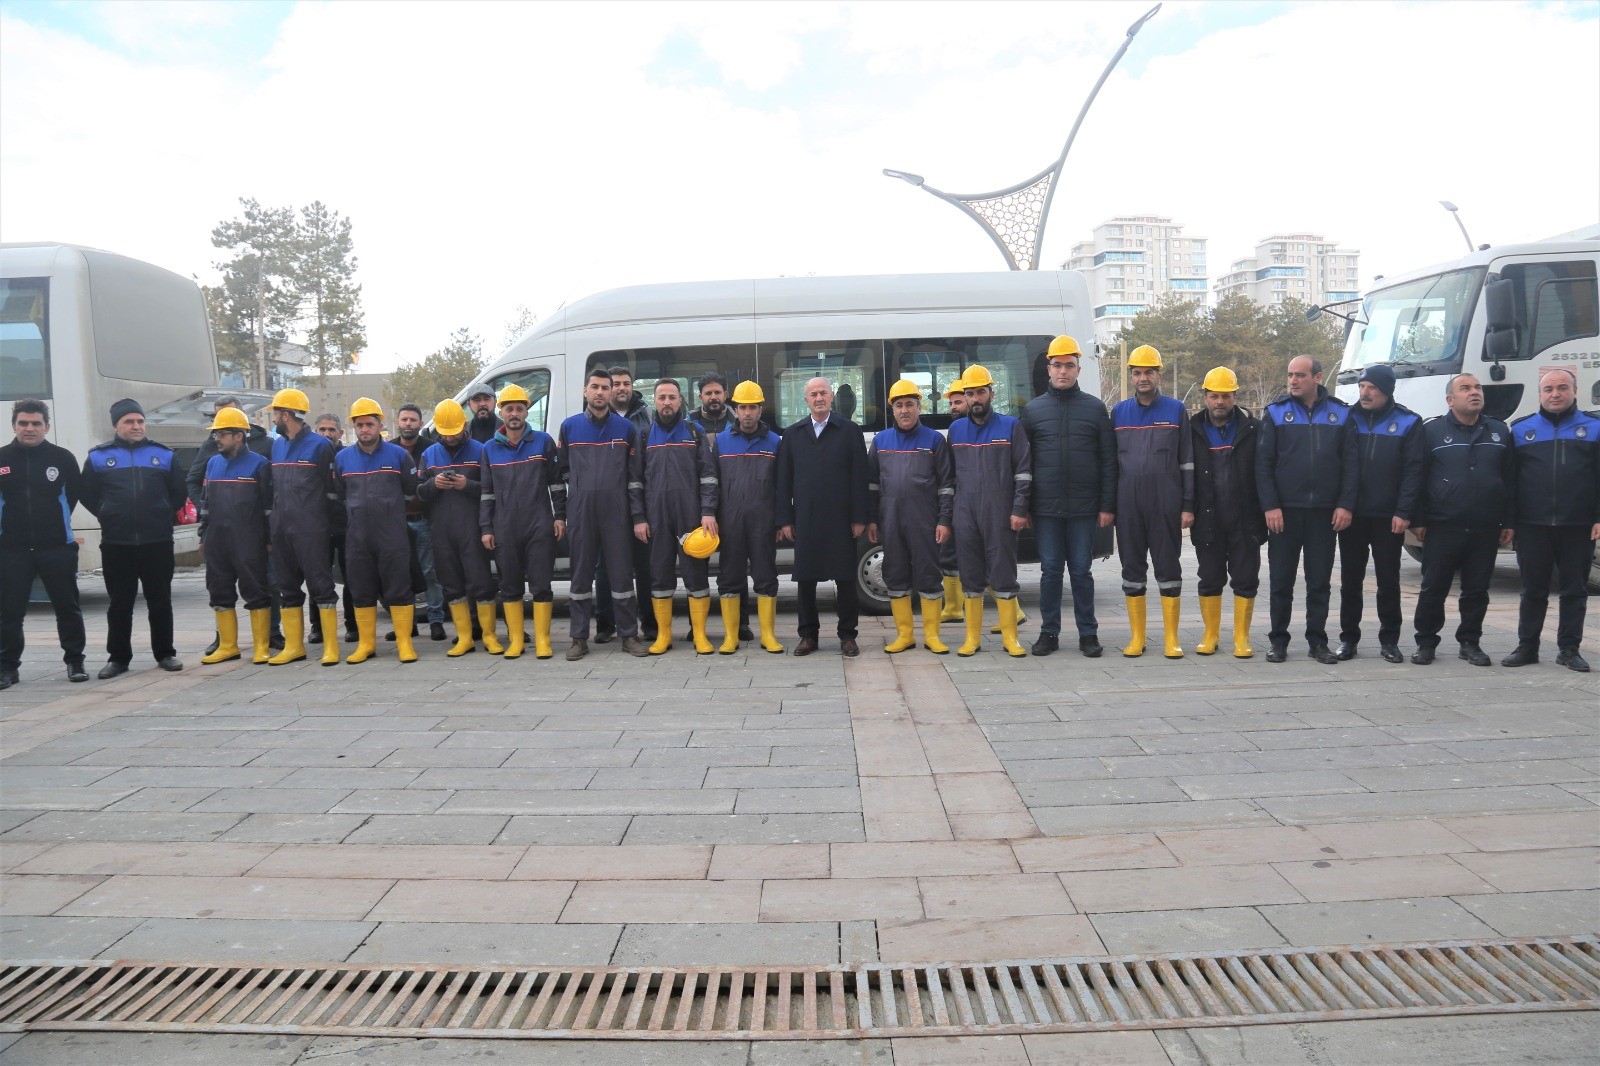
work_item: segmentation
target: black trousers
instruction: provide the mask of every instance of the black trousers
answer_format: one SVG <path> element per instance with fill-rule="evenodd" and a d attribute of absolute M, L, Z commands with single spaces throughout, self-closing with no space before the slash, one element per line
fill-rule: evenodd
<path fill-rule="evenodd" d="M 17 671 L 25 647 L 24 622 L 33 581 L 37 575 L 43 585 L 55 614 L 58 637 L 66 663 L 82 662 L 85 653 L 86 635 L 76 582 L 78 551 L 76 543 L 40 549 L 0 549 L 0 669 Z"/>
<path fill-rule="evenodd" d="M 1207 545 L 1195 545 L 1198 568 L 1197 588 L 1199 597 L 1221 596 L 1224 588 L 1230 586 L 1235 596 L 1252 600 L 1258 594 L 1262 546 L 1236 527 L 1230 527 L 1219 524 L 1216 535 Z"/>
<path fill-rule="evenodd" d="M 1277 646 L 1287 645 L 1296 584 L 1303 564 L 1306 592 L 1305 638 L 1310 646 L 1327 644 L 1326 625 L 1336 542 L 1331 509 L 1285 508 L 1283 512 L 1283 533 L 1269 534 L 1268 546 L 1270 593 L 1270 644 Z"/>
<path fill-rule="evenodd" d="M 171 587 L 175 566 L 173 542 L 165 541 L 137 546 L 102 544 L 101 549 L 104 583 L 109 596 L 107 650 L 109 661 L 126 665 L 132 661 L 132 624 L 134 604 L 141 588 L 146 602 L 152 657 L 158 660 L 175 655 Z"/>
<path fill-rule="evenodd" d="M 1576 651 L 1580 646 L 1587 605 L 1586 580 L 1595 546 L 1589 537 L 1591 527 L 1587 525 L 1555 526 L 1518 525 L 1516 532 L 1516 551 L 1522 582 L 1518 629 L 1519 645 L 1537 648 L 1547 613 L 1552 573 L 1558 575 L 1559 608 L 1557 634 L 1557 648 L 1566 651 Z"/>
<path fill-rule="evenodd" d="M 1416 641 L 1418 648 L 1437 648 L 1445 619 L 1445 604 L 1456 576 L 1460 576 L 1459 621 L 1455 636 L 1458 643 L 1478 643 L 1481 639 L 1500 533 L 1498 526 L 1473 528 L 1456 526 L 1429 525 L 1423 545 L 1422 579 L 1415 616 Z"/>
<path fill-rule="evenodd" d="M 1372 561 L 1377 589 L 1376 603 L 1379 626 L 1378 635 L 1380 644 L 1398 643 L 1403 622 L 1400 601 L 1399 571 L 1404 535 L 1392 533 L 1392 516 L 1374 517 L 1356 516 L 1348 528 L 1338 534 L 1340 569 L 1340 639 L 1353 644 L 1359 642 L 1364 604 L 1364 581 L 1369 555 Z"/>
<path fill-rule="evenodd" d="M 838 618 L 837 634 L 840 639 L 853 639 L 858 635 L 859 603 L 854 574 L 835 580 L 837 595 L 836 610 Z M 798 582 L 798 633 L 800 637 L 816 639 L 820 633 L 820 617 L 817 605 L 817 582 L 803 582 Z"/>

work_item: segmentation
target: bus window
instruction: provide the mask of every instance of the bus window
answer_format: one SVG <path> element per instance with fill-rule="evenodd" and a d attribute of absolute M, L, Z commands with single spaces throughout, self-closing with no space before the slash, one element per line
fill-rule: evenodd
<path fill-rule="evenodd" d="M 547 426 L 551 372 L 543 368 L 510 370 L 489 380 L 488 385 L 497 395 L 505 386 L 513 384 L 520 386 L 528 393 L 530 400 L 527 422 L 529 428 L 547 431 Z"/>
<path fill-rule="evenodd" d="M 875 431 L 885 427 L 885 387 L 881 357 L 881 342 L 877 340 L 843 340 L 812 342 L 765 342 L 759 345 L 762 363 L 766 371 L 762 380 L 770 383 L 769 403 L 775 399 L 777 424 L 781 429 L 809 416 L 804 394 L 807 381 L 820 376 L 831 381 L 835 394 L 833 411 L 859 424 L 864 430 Z"/>
<path fill-rule="evenodd" d="M 707 373 L 719 373 L 727 380 L 729 393 L 739 381 L 756 378 L 756 359 L 754 346 L 747 344 L 701 345 L 599 351 L 591 353 L 585 363 L 585 375 L 594 367 L 625 367 L 632 373 L 635 390 L 648 407 L 652 406 L 654 385 L 658 380 L 669 379 L 677 382 L 685 400 L 686 410 L 699 408 L 698 382 Z"/>
<path fill-rule="evenodd" d="M 48 278 L 13 278 L 0 280 L 0 399 L 13 400 L 28 398 L 51 399 L 52 395 L 47 317 L 48 295 Z"/>
<path fill-rule="evenodd" d="M 1034 368 L 1050 343 L 1051 337 L 1040 335 L 1004 337 L 926 338 L 886 342 L 886 363 L 895 378 L 906 378 L 917 384 L 924 394 L 925 422 L 936 428 L 946 428 L 950 423 L 949 406 L 943 392 L 969 366 L 976 364 L 987 367 L 995 381 L 995 411 L 1017 416 L 1034 394 Z"/>
<path fill-rule="evenodd" d="M 1509 265 L 1501 271 L 1501 276 L 1515 282 L 1515 301 L 1519 325 L 1517 354 L 1509 358 L 1529 359 L 1563 341 L 1594 336 L 1600 332 L 1600 315 L 1597 308 L 1596 264 L 1591 260 Z"/>

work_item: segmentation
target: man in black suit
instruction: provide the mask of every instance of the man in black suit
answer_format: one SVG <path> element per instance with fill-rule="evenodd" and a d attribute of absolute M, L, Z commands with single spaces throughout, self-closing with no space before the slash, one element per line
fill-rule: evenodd
<path fill-rule="evenodd" d="M 834 581 L 837 591 L 838 634 L 842 653 L 849 658 L 860 653 L 856 642 L 859 611 L 855 574 L 857 559 L 856 542 L 866 527 L 869 507 L 864 436 L 860 427 L 833 411 L 834 391 L 828 380 L 817 376 L 806 383 L 805 396 L 810 415 L 785 430 L 778 452 L 776 515 L 780 538 L 795 542 L 794 577 L 799 587 L 799 642 L 793 653 L 799 657 L 817 651 L 820 622 L 816 600 L 817 583 Z"/>

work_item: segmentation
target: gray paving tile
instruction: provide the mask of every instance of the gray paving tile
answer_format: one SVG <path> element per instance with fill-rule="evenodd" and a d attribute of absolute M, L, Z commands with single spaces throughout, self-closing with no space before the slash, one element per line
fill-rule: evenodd
<path fill-rule="evenodd" d="M 499 1066 L 703 1066 L 745 1066 L 751 1045 L 741 1041 L 711 1042 L 686 1041 L 508 1040 L 412 1040 L 363 1038 L 321 1038 L 297 1062 L 297 1066 L 369 1066 L 375 1062 L 388 1066 L 436 1066 L 445 1057 L 450 1062 L 484 1062 Z"/>
<path fill-rule="evenodd" d="M 1425 898 L 1350 902 L 1267 905 L 1256 909 L 1295 946 L 1325 946 L 1413 940 L 1494 937 L 1496 931 L 1449 898 L 1429 897 Z"/>
<path fill-rule="evenodd" d="M 326 813 L 350 793 L 348 789 L 236 788 L 219 790 L 209 797 L 194 804 L 188 810 L 193 813 Z"/>
<path fill-rule="evenodd" d="M 620 845 L 632 819 L 630 816 L 550 816 L 518 815 L 510 818 L 494 843 L 504 845 Z"/>
<path fill-rule="evenodd" d="M 383 922 L 349 958 L 355 962 L 392 962 L 571 966 L 576 965 L 605 965 L 611 956 L 622 927 L 615 925 L 587 925 Z"/>
<path fill-rule="evenodd" d="M 829 813 L 805 815 L 781 814 L 732 814 L 716 816 L 676 815 L 642 815 L 634 817 L 624 840 L 625 844 L 675 843 L 717 844 L 721 843 L 764 844 L 811 842 L 856 842 L 866 840 L 861 814 Z"/>
<path fill-rule="evenodd" d="M 752 1041 L 749 1050 L 749 1066 L 892 1066 L 894 1061 L 891 1040 L 780 1041 Z"/>
<path fill-rule="evenodd" d="M 859 788 L 852 786 L 832 788 L 813 787 L 801 788 L 763 788 L 738 790 L 735 811 L 741 814 L 762 814 L 858 812 L 862 809 Z"/>
<path fill-rule="evenodd" d="M 1581 799 L 1552 785 L 1520 787 L 1443 789 L 1349 795 L 1272 798 L 1261 800 L 1261 807 L 1282 823 L 1295 824 L 1334 821 L 1355 821 L 1372 818 L 1429 817 L 1442 814 L 1465 814 L 1510 811 L 1541 811 L 1582 809 L 1585 805 Z"/>
<path fill-rule="evenodd" d="M 503 789 L 525 791 L 582 789 L 589 785 L 596 771 L 590 768 L 563 769 L 522 767 L 508 768 L 452 768 L 424 768 L 408 787 L 423 789 L 486 790 Z"/>
<path fill-rule="evenodd" d="M 1031 807 L 1030 812 L 1041 830 L 1051 836 L 1077 835 L 1097 833 L 1195 829 L 1277 825 L 1277 820 L 1248 802 L 1240 800 L 1207 801 L 1136 803 L 1072 807 Z"/>
<path fill-rule="evenodd" d="M 641 753 L 638 747 L 603 747 L 599 748 L 521 748 L 513 750 L 501 765 L 504 768 L 555 768 L 568 769 L 586 767 L 590 768 L 623 767 L 633 766 Z M 464 754 L 470 749 L 457 749 Z M 681 749 L 663 749 L 668 752 Z"/>
<path fill-rule="evenodd" d="M 116 958 L 132 960 L 256 961 L 269 960 L 277 963 L 300 962 L 338 962 L 347 959 L 375 927 L 375 923 L 346 921 L 249 920 L 152 918 L 146 920 L 116 944 Z"/>
<path fill-rule="evenodd" d="M 1600 891 L 1594 890 L 1509 893 L 1477 897 L 1469 896 L 1455 897 L 1457 903 L 1504 936 L 1516 937 L 1591 934 L 1600 929 Z"/>
<path fill-rule="evenodd" d="M 1162 777 L 1141 777 L 1122 780 L 1063 781 L 1033 781 L 1018 785 L 1018 791 L 1026 804 L 1042 807 L 1067 807 L 1108 804 L 1143 803 L 1187 800 L 1191 797 L 1170 780 Z"/>
<path fill-rule="evenodd" d="M 79 1066 L 90 1062 L 114 1063 L 118 1066 L 216 1066 L 219 1062 L 234 1066 L 291 1066 L 311 1047 L 314 1038 L 273 1035 L 67 1032 L 63 1033 L 29 1033 L 5 1049 L 0 1061 L 18 1066 Z"/>
<path fill-rule="evenodd" d="M 1157 952 L 1231 950 L 1284 945 L 1284 938 L 1252 907 L 1180 910 L 1096 914 L 1089 917 L 1108 952 L 1115 954 Z"/>
<path fill-rule="evenodd" d="M 222 841 L 272 843 L 338 843 L 366 821 L 369 816 L 353 814 L 283 815 L 262 814 L 247 816 L 233 828 L 216 838 Z"/>
<path fill-rule="evenodd" d="M 763 788 L 840 788 L 854 786 L 859 778 L 854 767 L 795 766 L 791 767 L 763 767 L 712 767 L 708 769 L 703 783 L 705 788 L 733 788 L 740 789 Z"/>
<path fill-rule="evenodd" d="M 342 839 L 344 844 L 492 844 L 510 819 L 504 815 L 373 815 L 358 828 Z"/>
<path fill-rule="evenodd" d="M 1568 760 L 1551 760 L 1500 763 L 1466 763 L 1420 767 L 1351 769 L 1344 775 L 1372 791 L 1404 791 L 1422 789 L 1502 786 L 1568 782 L 1600 781 L 1600 777 Z"/>
<path fill-rule="evenodd" d="M 1089 758 L 1061 758 L 1057 759 L 1009 759 L 1004 761 L 1004 766 L 1014 782 L 1018 784 L 1025 782 L 1073 780 L 1104 780 L 1110 778 L 1110 773 L 1099 759 Z"/>
<path fill-rule="evenodd" d="M 1366 792 L 1364 788 L 1344 774 L 1327 770 L 1272 773 L 1262 772 L 1243 774 L 1208 775 L 1176 778 L 1176 784 L 1188 795 L 1197 800 Z"/>
<path fill-rule="evenodd" d="M 68 812 L 50 811 L 22 823 L 0 835 L 7 840 L 212 840 L 238 824 L 244 816 L 238 814 L 184 814 L 132 812 Z"/>
<path fill-rule="evenodd" d="M 1046 759 L 1060 759 L 1111 756 L 1138 756 L 1143 750 L 1130 738 L 1117 736 L 1050 741 L 1024 741 L 992 743 L 992 749 L 1001 760 Z"/>
<path fill-rule="evenodd" d="M 611 964 L 619 966 L 685 965 L 798 965 L 838 963 L 840 948 L 839 924 L 827 923 L 751 923 L 676 925 L 629 925 L 624 929 Z"/>
<path fill-rule="evenodd" d="M 1418 766 L 1438 764 L 1459 764 L 1462 760 L 1434 745 L 1418 744 L 1407 745 L 1393 744 L 1386 746 L 1369 746 L 1338 748 L 1289 749 L 1266 752 L 1248 752 L 1243 756 L 1253 769 L 1265 772 L 1395 766 Z"/>
<path fill-rule="evenodd" d="M 454 794 L 448 790 L 408 789 L 365 789 L 352 791 L 329 809 L 329 813 L 370 814 L 433 814 Z"/>
<path fill-rule="evenodd" d="M 0 955 L 13 961 L 54 959 L 73 960 L 104 957 L 110 948 L 141 923 L 140 918 L 106 917 L 40 917 L 2 916 L 0 920 Z"/>
<path fill-rule="evenodd" d="M 1409 1066 L 1510 1066 L 1515 1063 L 1569 1066 L 1593 1062 L 1595 1043 L 1600 1040 L 1600 1022 L 1594 1015 L 1576 1012 L 1525 1016 L 1390 1019 L 1322 1022 L 1312 1025 L 1272 1025 L 1206 1029 L 1196 1028 L 1160 1034 L 1162 1044 L 1177 1066 L 1270 1063 L 1279 1066 L 1324 1066 L 1328 1064 L 1405 1064 Z"/>
<path fill-rule="evenodd" d="M 601 768 L 596 771 L 588 787 L 595 789 L 697 789 L 705 786 L 706 768 L 691 766 L 687 767 L 645 767 Z"/>
<path fill-rule="evenodd" d="M 771 751 L 770 766 L 794 766 L 855 764 L 855 752 L 852 744 L 826 744 L 813 747 L 797 746 L 774 747 Z"/>
<path fill-rule="evenodd" d="M 1103 760 L 1110 773 L 1115 777 L 1169 777 L 1252 773 L 1256 768 L 1239 752 L 1198 752 L 1187 754 L 1149 755 L 1136 754 L 1126 757 L 1108 757 Z"/>

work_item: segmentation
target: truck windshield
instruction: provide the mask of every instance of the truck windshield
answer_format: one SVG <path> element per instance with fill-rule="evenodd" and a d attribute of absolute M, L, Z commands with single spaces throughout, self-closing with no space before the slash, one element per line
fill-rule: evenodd
<path fill-rule="evenodd" d="M 1371 292 L 1363 302 L 1365 323 L 1354 326 L 1347 340 L 1342 369 L 1353 370 L 1376 363 L 1426 365 L 1430 373 L 1450 373 L 1460 369 L 1467 330 L 1486 269 L 1482 266 L 1427 277 Z"/>

